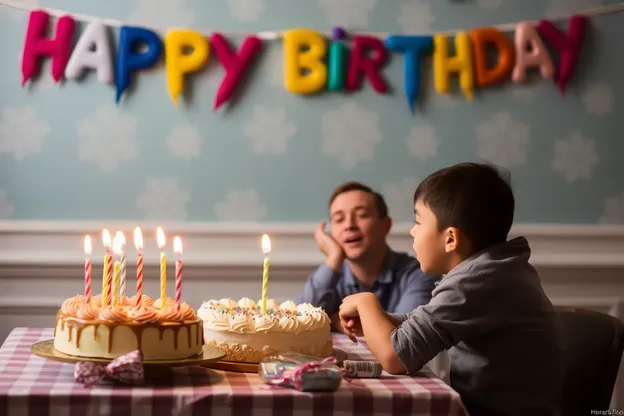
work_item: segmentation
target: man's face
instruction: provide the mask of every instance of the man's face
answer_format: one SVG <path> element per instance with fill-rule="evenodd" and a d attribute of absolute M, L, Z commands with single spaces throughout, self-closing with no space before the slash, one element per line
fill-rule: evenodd
<path fill-rule="evenodd" d="M 437 218 L 434 213 L 425 205 L 418 200 L 415 205 L 415 221 L 414 225 L 410 231 L 410 234 L 413 238 L 413 248 L 415 252 L 417 260 L 420 262 L 421 270 L 425 273 L 432 275 L 444 274 L 448 272 L 445 268 L 447 254 L 444 248 L 444 234 L 439 230 Z"/>
<path fill-rule="evenodd" d="M 340 194 L 335 198 L 330 207 L 330 215 L 331 235 L 340 245 L 344 251 L 347 259 L 356 261 L 364 259 L 367 254 L 373 250 L 381 249 L 386 244 L 385 239 L 390 227 L 390 218 L 381 219 L 375 205 L 373 195 L 363 191 L 355 190 Z"/>

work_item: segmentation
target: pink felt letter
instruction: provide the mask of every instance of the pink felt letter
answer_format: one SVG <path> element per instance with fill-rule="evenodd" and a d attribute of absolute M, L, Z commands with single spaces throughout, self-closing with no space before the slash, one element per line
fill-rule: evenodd
<path fill-rule="evenodd" d="M 521 22 L 516 26 L 515 35 L 516 57 L 516 63 L 512 75 L 513 82 L 520 83 L 526 79 L 526 69 L 532 67 L 539 67 L 542 77 L 546 79 L 553 79 L 555 71 L 551 56 L 541 39 L 535 27 L 530 22 Z"/>
<path fill-rule="evenodd" d="M 262 41 L 257 37 L 249 34 L 244 40 L 238 52 L 236 53 L 232 51 L 226 39 L 220 33 L 213 33 L 210 38 L 210 42 L 218 58 L 226 72 L 224 77 L 219 86 L 215 99 L 214 106 L 214 110 L 216 110 L 231 97 L 254 57 L 259 53 L 262 47 Z"/>
<path fill-rule="evenodd" d="M 570 20 L 567 35 L 554 26 L 550 21 L 544 20 L 540 21 L 538 29 L 540 34 L 548 42 L 561 54 L 559 65 L 557 71 L 557 80 L 561 93 L 565 95 L 565 87 L 572 77 L 576 68 L 588 22 L 587 18 L 583 16 L 573 15 Z"/>
<path fill-rule="evenodd" d="M 43 11 L 32 11 L 30 14 L 28 28 L 23 50 L 22 63 L 22 86 L 38 72 L 40 57 L 44 56 L 48 56 L 52 57 L 52 66 L 51 71 L 55 82 L 59 82 L 64 73 L 68 61 L 70 56 L 72 44 L 72 39 L 75 27 L 75 22 L 73 18 L 69 16 L 63 16 L 58 21 L 54 38 L 46 38 L 45 35 L 49 20 L 49 15 Z"/>
<path fill-rule="evenodd" d="M 383 78 L 379 73 L 382 67 L 385 63 L 388 57 L 388 52 L 381 40 L 375 37 L 363 36 L 354 36 L 347 78 L 347 90 L 356 90 L 361 87 L 363 76 L 366 75 L 374 90 L 381 94 L 387 92 L 387 86 Z M 368 49 L 373 52 L 373 56 L 368 58 L 367 54 Z"/>

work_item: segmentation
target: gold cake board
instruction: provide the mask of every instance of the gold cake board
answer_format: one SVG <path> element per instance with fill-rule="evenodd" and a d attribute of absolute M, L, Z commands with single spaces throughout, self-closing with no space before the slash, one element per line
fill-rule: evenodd
<path fill-rule="evenodd" d="M 176 367 L 199 365 L 205 365 L 219 360 L 225 356 L 224 352 L 216 347 L 204 345 L 201 353 L 195 356 L 183 359 L 169 360 L 143 360 L 143 366 L 146 377 L 153 377 L 162 376 L 168 374 L 171 368 Z M 34 343 L 31 347 L 31 352 L 35 355 L 49 360 L 67 363 L 88 362 L 105 365 L 114 360 L 111 358 L 94 358 L 73 356 L 57 351 L 54 347 L 54 339 Z"/>
<path fill-rule="evenodd" d="M 201 365 L 203 367 L 226 371 L 248 373 L 258 373 L 259 367 L 259 363 L 253 363 L 239 362 L 219 360 L 215 360 Z M 348 358 L 345 352 L 337 348 L 333 348 L 333 356 L 335 356 L 337 360 L 337 364 L 339 365 Z"/>

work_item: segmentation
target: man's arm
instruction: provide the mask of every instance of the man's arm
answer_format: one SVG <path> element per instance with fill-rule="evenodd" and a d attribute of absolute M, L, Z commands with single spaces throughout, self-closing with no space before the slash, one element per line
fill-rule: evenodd
<path fill-rule="evenodd" d="M 317 307 L 322 307 L 330 317 L 338 311 L 341 299 L 338 288 L 338 284 L 342 276 L 342 272 L 333 269 L 322 263 L 308 279 L 301 293 L 296 297 L 295 302 L 299 304 L 302 303 L 309 303 Z"/>
<path fill-rule="evenodd" d="M 423 273 L 418 262 L 414 266 L 407 269 L 401 281 L 403 287 L 401 287 L 401 297 L 399 302 L 392 312 L 406 314 L 411 312 L 419 306 L 428 304 L 432 297 L 432 292 L 435 288 L 435 283 L 441 279 L 441 276 L 433 276 Z"/>

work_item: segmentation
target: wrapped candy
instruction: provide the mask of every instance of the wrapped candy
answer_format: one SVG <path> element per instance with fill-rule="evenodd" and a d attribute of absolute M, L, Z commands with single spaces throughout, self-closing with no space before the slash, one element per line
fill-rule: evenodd
<path fill-rule="evenodd" d="M 379 378 L 382 373 L 382 365 L 376 361 L 364 361 L 344 360 L 339 366 L 335 357 L 322 358 L 296 353 L 286 353 L 280 355 L 269 357 L 259 364 L 259 373 L 266 384 L 292 388 L 301 391 L 333 391 L 339 388 L 342 379 L 359 378 Z"/>
<path fill-rule="evenodd" d="M 296 353 L 287 353 L 267 358 L 259 363 L 259 373 L 265 383 L 278 386 L 293 388 L 300 391 L 333 391 L 338 389 L 342 380 L 342 369 L 337 366 L 335 357 L 330 357 L 323 359 Z"/>

